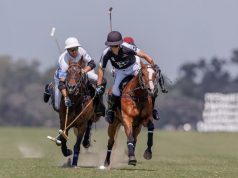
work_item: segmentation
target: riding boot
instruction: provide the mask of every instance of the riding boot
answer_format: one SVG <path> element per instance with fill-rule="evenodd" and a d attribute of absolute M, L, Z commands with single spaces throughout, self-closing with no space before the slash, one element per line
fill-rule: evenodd
<path fill-rule="evenodd" d="M 105 87 L 104 88 L 103 93 L 98 96 L 96 96 L 94 100 L 95 108 L 95 112 L 97 117 L 105 116 L 105 112 L 106 108 L 103 102 L 103 94 L 104 94 L 107 82 L 107 81 L 104 77 L 101 85 Z M 95 93 L 95 89 L 94 88 L 93 93 Z"/>
<path fill-rule="evenodd" d="M 108 108 L 105 119 L 109 124 L 112 124 L 114 120 L 114 113 L 116 109 L 116 108 L 119 104 L 120 98 L 120 96 L 116 96 L 112 94 L 113 95 L 108 96 Z"/>
<path fill-rule="evenodd" d="M 45 86 L 45 90 L 43 95 L 43 99 L 46 104 L 49 100 L 51 95 L 50 94 L 49 84 L 46 84 Z"/>
<path fill-rule="evenodd" d="M 158 110 L 154 108 L 155 102 L 157 96 L 157 92 L 155 92 L 155 93 L 152 97 L 152 101 L 153 113 L 153 117 L 155 120 L 159 120 L 160 118 Z"/>
<path fill-rule="evenodd" d="M 103 116 L 104 118 L 105 114 L 105 106 L 103 102 L 103 95 L 98 95 L 100 96 L 96 96 L 94 102 L 95 100 L 95 112 L 97 117 Z"/>
<path fill-rule="evenodd" d="M 159 81 L 159 83 L 162 93 L 168 93 L 168 90 L 164 88 L 164 84 L 165 84 L 163 75 L 161 73 L 158 83 Z"/>

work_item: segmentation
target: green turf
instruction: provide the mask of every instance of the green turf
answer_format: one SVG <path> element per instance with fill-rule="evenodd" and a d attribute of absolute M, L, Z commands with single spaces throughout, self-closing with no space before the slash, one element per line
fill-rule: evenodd
<path fill-rule="evenodd" d="M 103 163 L 106 152 L 107 136 L 106 130 L 93 130 L 92 140 L 94 145 L 87 153 L 82 147 L 79 162 L 79 168 L 63 168 L 62 165 L 68 160 L 62 156 L 60 149 L 52 142 L 46 139 L 47 135 L 56 136 L 56 129 L 36 128 L 0 128 L 0 178 L 46 178 L 50 177 L 55 178 L 73 178 L 80 177 L 105 178 L 109 177 L 118 178 L 125 178 L 129 177 L 142 178 L 150 178 L 165 177 L 172 178 L 195 177 L 199 178 L 206 177 L 228 177 L 226 178 L 238 177 L 238 133 L 208 133 L 186 132 L 167 132 L 156 130 L 154 135 L 153 158 L 148 161 L 142 157 L 146 144 L 146 134 L 145 129 L 140 133 L 136 150 L 137 162 L 137 167 L 127 165 L 127 156 L 125 155 L 126 141 L 124 132 L 120 131 L 115 150 L 113 150 L 112 165 L 110 170 L 99 170 L 97 167 Z M 70 135 L 69 145 L 72 149 L 75 138 L 72 131 Z"/>

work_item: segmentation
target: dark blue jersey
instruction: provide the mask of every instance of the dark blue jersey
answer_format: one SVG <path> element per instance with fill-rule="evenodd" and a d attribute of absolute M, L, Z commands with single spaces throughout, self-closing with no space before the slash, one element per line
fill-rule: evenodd
<path fill-rule="evenodd" d="M 131 45 L 127 43 L 122 43 L 119 50 L 118 55 L 115 55 L 110 48 L 111 47 L 106 48 L 103 52 L 103 54 L 100 60 L 100 66 L 104 69 L 105 69 L 108 61 L 110 60 L 113 67 L 114 67 L 117 69 L 124 69 L 135 63 L 136 59 L 135 56 L 139 51 L 139 49 L 135 46 Z"/>

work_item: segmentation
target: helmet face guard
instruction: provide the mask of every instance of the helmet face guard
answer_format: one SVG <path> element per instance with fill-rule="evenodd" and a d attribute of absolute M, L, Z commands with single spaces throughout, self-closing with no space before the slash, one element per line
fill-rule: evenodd
<path fill-rule="evenodd" d="M 123 42 L 122 36 L 120 32 L 116 31 L 113 31 L 109 33 L 107 37 L 107 42 L 106 40 L 105 45 L 110 46 L 116 46 L 122 44 Z"/>

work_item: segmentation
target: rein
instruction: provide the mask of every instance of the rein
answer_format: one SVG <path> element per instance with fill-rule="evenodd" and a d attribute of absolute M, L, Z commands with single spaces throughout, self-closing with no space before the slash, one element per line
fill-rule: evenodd
<path fill-rule="evenodd" d="M 73 90 L 74 94 L 73 92 L 74 95 L 79 95 L 83 96 L 82 95 L 87 93 L 87 88 L 86 84 L 88 80 L 86 74 L 82 72 L 82 66 L 77 63 L 73 63 L 69 65 L 69 67 L 74 66 L 75 66 L 79 67 L 81 74 L 79 81 L 77 82 Z M 66 127 L 68 118 L 68 113 L 69 107 L 66 108 L 65 126 L 65 127 L 63 131 L 65 133 L 66 130 L 81 116 L 92 102 L 94 100 L 95 96 L 94 96 L 85 107 L 83 107 L 82 111 L 78 114 L 72 122 Z M 74 75 L 74 79 L 76 78 Z M 85 89 L 82 89 L 83 88 Z"/>
<path fill-rule="evenodd" d="M 144 99 L 148 98 L 149 94 L 147 88 L 146 90 L 146 85 L 144 84 L 142 76 L 143 76 L 142 71 L 143 68 L 141 68 L 137 76 L 135 77 L 138 77 L 139 82 L 139 86 L 125 93 L 122 93 L 121 97 L 135 100 L 138 99 Z M 134 91 L 139 91 L 137 90 L 142 90 L 146 91 L 145 95 L 140 96 L 136 96 L 132 95 L 136 92 Z M 152 68 L 152 66 L 146 66 L 146 68 Z M 147 81 L 151 81 L 154 82 L 152 81 L 154 80 L 150 79 Z"/>
<path fill-rule="evenodd" d="M 84 113 L 87 108 L 92 102 L 94 99 L 95 97 L 95 95 L 83 109 L 75 118 L 67 127 L 65 127 L 66 128 L 62 131 L 64 132 L 71 126 L 72 126 L 73 123 Z M 66 120 L 68 117 L 68 112 L 66 112 Z M 67 125 L 67 122 L 65 122 L 65 126 Z M 68 111 L 68 106 L 67 109 Z"/>
<path fill-rule="evenodd" d="M 78 63 L 71 63 L 69 66 L 69 70 L 71 67 L 75 67 L 79 68 L 74 70 L 77 70 L 75 71 L 74 72 L 70 79 L 73 79 L 78 83 L 74 84 L 76 85 L 70 85 L 68 81 L 69 79 L 66 79 L 66 85 L 69 92 L 70 93 L 76 95 L 80 94 L 84 94 L 84 92 L 80 93 L 79 94 L 80 90 L 80 86 L 82 86 L 86 87 L 86 85 L 88 78 L 87 80 L 87 76 L 83 71 L 83 70 L 82 66 Z M 80 77 L 77 82 L 77 77 L 76 74 L 79 73 L 80 75 Z"/>

